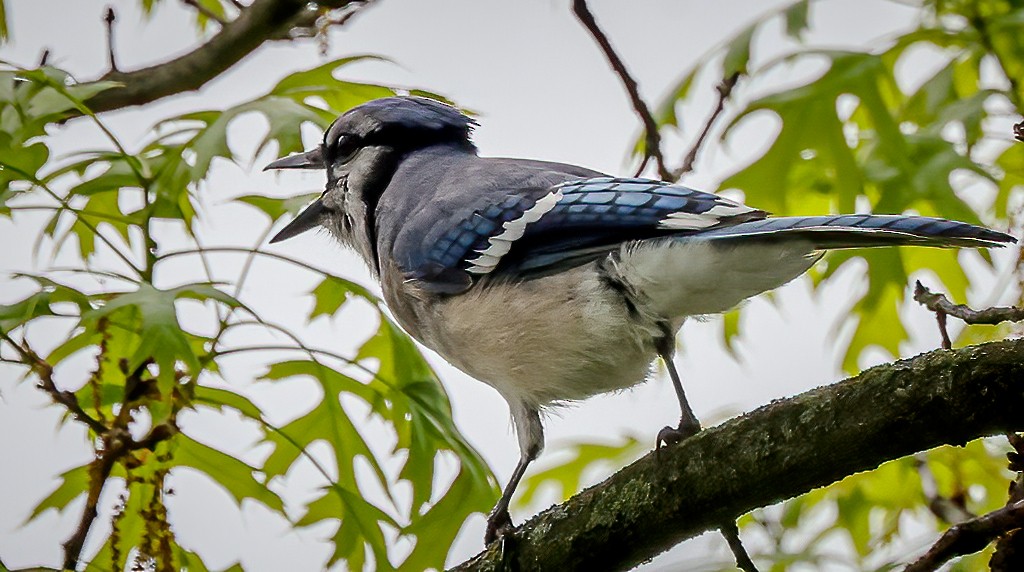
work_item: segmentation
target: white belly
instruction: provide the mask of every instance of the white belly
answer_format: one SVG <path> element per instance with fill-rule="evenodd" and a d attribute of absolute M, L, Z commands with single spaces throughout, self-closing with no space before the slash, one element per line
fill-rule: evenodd
<path fill-rule="evenodd" d="M 656 355 L 653 342 L 660 332 L 655 322 L 631 317 L 622 297 L 601 281 L 593 263 L 559 274 L 518 283 L 494 282 L 478 285 L 466 293 L 449 298 L 440 305 L 438 318 L 430 329 L 422 332 L 423 342 L 468 374 L 494 387 L 508 400 L 517 400 L 539 407 L 558 401 L 583 399 L 601 393 L 630 387 L 645 380 Z"/>

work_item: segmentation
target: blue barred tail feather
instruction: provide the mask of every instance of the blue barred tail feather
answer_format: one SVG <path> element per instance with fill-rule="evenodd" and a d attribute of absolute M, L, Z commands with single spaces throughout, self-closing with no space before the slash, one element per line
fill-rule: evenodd
<path fill-rule="evenodd" d="M 777 217 L 745 222 L 730 226 L 703 231 L 692 238 L 727 241 L 756 237 L 761 241 L 798 237 L 811 242 L 819 249 L 835 249 L 903 245 L 914 245 L 944 247 L 1000 247 L 1017 242 L 1014 237 L 1000 232 L 965 223 L 929 217 L 890 215 L 862 215 L 849 215 L 788 217 Z"/>

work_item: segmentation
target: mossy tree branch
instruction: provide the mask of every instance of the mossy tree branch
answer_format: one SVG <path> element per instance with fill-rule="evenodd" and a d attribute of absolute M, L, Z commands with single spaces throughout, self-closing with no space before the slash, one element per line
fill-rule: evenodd
<path fill-rule="evenodd" d="M 945 444 L 962 444 L 979 437 L 1024 429 L 1024 339 L 1014 339 L 950 351 L 940 350 L 868 370 L 855 377 L 771 404 L 703 432 L 677 446 L 662 450 L 660 459 L 652 453 L 564 503 L 546 510 L 515 531 L 502 548 L 498 542 L 455 570 L 556 569 L 624 569 L 648 559 L 683 541 L 758 507 L 766 506 L 876 467 L 886 461 Z"/>

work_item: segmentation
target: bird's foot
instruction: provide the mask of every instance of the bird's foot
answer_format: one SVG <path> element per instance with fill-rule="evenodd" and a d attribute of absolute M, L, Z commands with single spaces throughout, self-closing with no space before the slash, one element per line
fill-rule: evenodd
<path fill-rule="evenodd" d="M 656 450 L 660 450 L 663 445 L 666 446 L 675 445 L 692 436 L 698 433 L 701 429 L 699 422 L 684 420 L 680 421 L 679 426 L 674 428 L 667 426 L 660 430 L 657 436 Z"/>
<path fill-rule="evenodd" d="M 510 515 L 507 509 L 504 509 L 491 513 L 488 517 L 485 535 L 485 546 L 490 544 L 496 540 L 500 539 L 513 530 L 514 528 Z"/>

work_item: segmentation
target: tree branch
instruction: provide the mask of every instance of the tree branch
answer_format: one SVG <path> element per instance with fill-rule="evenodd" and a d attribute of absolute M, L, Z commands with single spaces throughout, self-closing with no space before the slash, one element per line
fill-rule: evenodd
<path fill-rule="evenodd" d="M 725 103 L 730 96 L 740 76 L 740 72 L 736 72 L 732 75 L 724 79 L 716 88 L 718 98 L 716 106 L 690 150 L 685 156 L 681 166 L 672 172 L 672 180 L 677 180 L 683 175 L 692 171 L 698 155 L 714 124 L 723 111 Z"/>
<path fill-rule="evenodd" d="M 946 531 L 934 545 L 920 558 L 906 567 L 903 572 L 928 572 L 936 569 L 947 561 L 955 557 L 974 553 L 983 549 L 996 538 L 1009 530 L 1021 528 L 1024 524 L 1024 501 L 1019 501 L 977 518 L 955 525 Z"/>
<path fill-rule="evenodd" d="M 90 477 L 86 500 L 86 504 L 75 531 L 69 539 L 63 543 L 64 553 L 64 560 L 63 569 L 68 570 L 76 570 L 84 544 L 91 527 L 98 515 L 98 503 L 103 489 L 117 461 L 130 450 L 131 436 L 125 429 L 115 428 L 105 434 L 102 441 L 104 446 L 90 466 Z"/>
<path fill-rule="evenodd" d="M 994 307 L 981 310 L 975 310 L 966 305 L 960 304 L 954 304 L 943 295 L 939 293 L 933 293 L 918 280 L 915 286 L 914 300 L 924 305 L 929 309 L 936 312 L 941 312 L 958 318 L 968 324 L 984 324 L 993 325 L 1006 321 L 1024 321 L 1024 308 L 1010 306 L 1006 307 Z"/>
<path fill-rule="evenodd" d="M 115 81 L 122 85 L 102 91 L 85 102 L 94 113 L 146 104 L 174 94 L 196 90 L 231 67 L 267 41 L 289 38 L 288 32 L 294 28 L 312 26 L 319 12 L 306 0 L 255 0 L 250 6 L 241 8 L 237 18 L 224 24 L 218 33 L 196 49 L 172 60 L 146 68 L 129 72 L 111 70 L 96 81 Z M 321 0 L 316 6 L 340 9 L 356 0 Z"/>
<path fill-rule="evenodd" d="M 26 342 L 19 344 L 7 334 L 0 330 L 0 338 L 12 346 L 21 358 L 20 363 L 28 367 L 38 376 L 40 381 L 39 385 L 51 398 L 54 402 L 64 406 L 73 417 L 87 426 L 100 436 L 107 432 L 107 426 L 84 411 L 78 402 L 77 398 L 73 393 L 61 390 L 56 385 L 53 378 L 53 366 L 40 357 Z"/>
<path fill-rule="evenodd" d="M 913 299 L 935 313 L 942 340 L 941 348 L 950 350 L 952 343 L 946 328 L 946 316 L 950 315 L 960 319 L 968 324 L 978 324 L 995 325 L 1007 320 L 1015 322 L 1024 321 L 1024 308 L 1014 307 L 993 307 L 978 311 L 973 309 L 966 305 L 952 303 L 941 293 L 933 293 L 919 281 L 916 281 Z"/>
<path fill-rule="evenodd" d="M 645 135 L 645 158 L 641 164 L 637 174 L 643 169 L 652 157 L 655 161 L 659 176 L 664 180 L 672 180 L 672 173 L 665 163 L 661 147 L 661 137 L 655 120 L 648 107 L 640 95 L 637 82 L 630 74 L 622 61 L 612 47 L 607 37 L 599 27 L 589 9 L 585 0 L 573 0 L 573 11 L 577 18 L 596 41 L 615 72 L 622 82 L 628 94 L 634 109 L 644 125 Z"/>
<path fill-rule="evenodd" d="M 455 570 L 535 569 L 542 562 L 547 569 L 625 569 L 652 557 L 678 543 L 747 512 L 828 485 L 856 472 L 872 469 L 886 461 L 945 444 L 962 444 L 978 437 L 1024 429 L 1024 340 L 1016 339 L 947 351 L 936 351 L 868 370 L 856 377 L 771 404 L 701 433 L 663 452 L 659 460 L 651 453 L 603 482 L 538 515 L 514 532 L 503 556 L 499 542 Z"/>
<path fill-rule="evenodd" d="M 114 24 L 116 20 L 115 12 L 112 6 L 108 6 L 105 11 L 103 20 L 105 24 L 106 41 L 108 56 L 108 64 L 111 71 L 117 71 L 118 67 L 115 56 L 114 45 Z"/>

